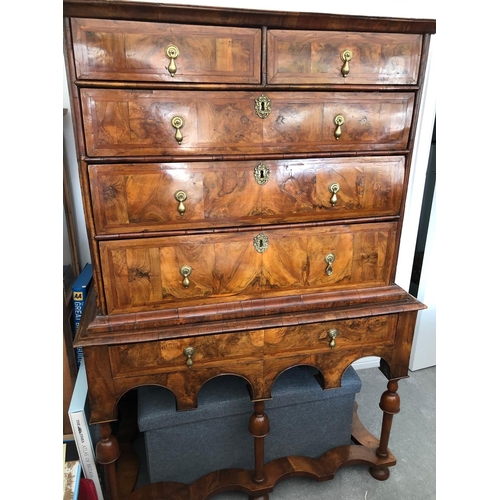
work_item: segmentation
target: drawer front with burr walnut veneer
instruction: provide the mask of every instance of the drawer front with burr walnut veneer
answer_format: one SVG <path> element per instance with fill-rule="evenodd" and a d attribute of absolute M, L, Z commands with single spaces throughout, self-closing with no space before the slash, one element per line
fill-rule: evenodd
<path fill-rule="evenodd" d="M 89 165 L 89 177 L 96 233 L 100 235 L 110 235 L 147 232 L 151 234 L 182 229 L 259 225 L 280 222 L 326 221 L 397 216 L 401 208 L 405 163 L 404 156 L 379 156 L 375 157 L 345 157 L 337 158 L 218 162 L 195 162 Z"/>
<path fill-rule="evenodd" d="M 210 91 L 118 90 L 92 89 L 81 89 L 87 154 L 91 156 L 136 156 L 242 154 L 303 153 L 341 151 L 401 150 L 406 148 L 413 111 L 414 95 L 409 93 L 288 92 L 273 92 Z M 273 115 L 265 119 L 267 111 Z M 259 109 L 268 105 L 261 114 Z M 255 113 L 256 106 L 261 116 Z"/>
<path fill-rule="evenodd" d="M 115 469 L 120 450 L 108 424 L 117 418 L 117 402 L 128 390 L 152 383 L 173 391 L 179 410 L 196 408 L 198 390 L 211 378 L 231 374 L 247 379 L 254 408 L 248 428 L 255 440 L 254 470 L 215 471 L 187 486 L 169 482 L 146 486 L 126 495 L 131 500 L 202 498 L 233 489 L 246 492 L 251 498 L 266 499 L 282 476 L 305 475 L 321 480 L 330 479 L 339 466 L 365 462 L 376 479 L 385 480 L 396 460 L 387 447 L 398 381 L 407 376 L 413 331 L 418 311 L 425 307 L 393 282 L 430 35 L 435 32 L 435 21 L 202 8 L 128 2 L 64 0 L 64 11 L 67 70 L 70 84 L 84 207 L 94 270 L 95 293 L 90 294 L 75 345 L 83 346 L 88 379 L 92 422 L 101 426 L 96 455 L 106 470 L 111 500 L 121 498 Z M 384 414 L 380 441 L 367 432 L 354 414 L 353 445 L 335 448 L 316 461 L 303 456 L 299 464 L 284 458 L 264 464 L 264 438 L 272 425 L 265 413 L 265 401 L 272 397 L 273 382 L 283 371 L 301 364 L 318 368 L 318 379 L 325 389 L 339 387 L 344 369 L 363 356 L 380 356 L 380 368 L 390 382 L 379 404 Z"/>

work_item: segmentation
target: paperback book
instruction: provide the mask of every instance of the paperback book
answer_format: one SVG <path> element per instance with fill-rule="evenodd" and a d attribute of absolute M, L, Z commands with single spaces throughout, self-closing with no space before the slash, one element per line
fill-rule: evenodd
<path fill-rule="evenodd" d="M 87 417 L 89 412 L 88 399 L 87 395 L 88 391 L 88 386 L 84 360 L 82 359 L 75 384 L 73 393 L 68 412 L 74 438 L 83 472 L 84 477 L 93 481 L 97 494 L 98 500 L 104 500 L 100 479 L 95 456 L 94 447 L 93 434 L 89 426 Z"/>

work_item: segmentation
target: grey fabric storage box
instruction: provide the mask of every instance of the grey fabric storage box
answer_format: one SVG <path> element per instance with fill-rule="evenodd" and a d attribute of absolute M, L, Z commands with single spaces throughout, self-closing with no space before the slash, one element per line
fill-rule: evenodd
<path fill-rule="evenodd" d="M 245 379 L 233 376 L 222 376 L 211 380 L 202 387 L 198 396 L 198 408 L 192 411 L 176 412 L 174 395 L 166 389 L 152 386 L 138 388 L 138 426 L 144 437 L 149 478 L 150 482 L 171 481 L 190 483 L 205 474 L 215 470 L 234 467 L 239 468 L 253 469 L 253 439 L 248 430 L 249 421 L 253 408 Z M 300 455 L 318 457 L 332 447 L 349 444 L 355 395 L 361 388 L 361 381 L 353 368 L 349 367 L 344 374 L 341 387 L 337 389 L 322 390 L 315 377 L 317 370 L 311 367 L 301 366 L 288 370 L 277 379 L 272 390 L 273 400 L 267 401 L 265 411 L 269 417 L 271 431 L 265 441 L 265 462 L 287 455 Z"/>

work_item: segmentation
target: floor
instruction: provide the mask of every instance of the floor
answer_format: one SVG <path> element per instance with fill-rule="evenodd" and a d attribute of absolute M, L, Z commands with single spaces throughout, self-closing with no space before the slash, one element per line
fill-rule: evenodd
<path fill-rule="evenodd" d="M 366 466 L 358 465 L 339 470 L 333 480 L 321 483 L 305 478 L 294 478 L 288 479 L 277 485 L 269 496 L 271 500 L 400 500 L 434 500 L 436 496 L 436 367 L 410 372 L 409 378 L 400 381 L 398 393 L 401 400 L 401 410 L 394 418 L 389 446 L 390 450 L 397 458 L 397 466 L 390 468 L 391 474 L 388 480 L 380 482 L 371 477 Z M 377 437 L 380 432 L 382 413 L 378 406 L 381 394 L 385 391 L 387 380 L 376 367 L 357 371 L 362 383 L 361 392 L 356 395 L 359 417 L 367 429 Z M 215 495 L 212 500 L 248 500 L 247 495 L 236 492 Z M 146 472 L 141 465 L 138 482 L 144 484 Z"/>

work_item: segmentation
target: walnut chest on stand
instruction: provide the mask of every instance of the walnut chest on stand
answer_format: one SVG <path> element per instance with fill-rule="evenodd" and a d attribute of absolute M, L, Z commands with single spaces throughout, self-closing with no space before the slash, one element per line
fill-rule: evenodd
<path fill-rule="evenodd" d="M 138 386 L 155 385 L 172 390 L 179 411 L 196 408 L 199 389 L 210 379 L 224 375 L 242 376 L 248 383 L 255 412 L 247 417 L 254 443 L 253 468 L 212 471 L 189 485 L 172 482 L 156 483 L 130 493 L 129 499 L 204 499 L 224 491 L 239 490 L 256 499 L 267 499 L 278 481 L 295 475 L 330 480 L 341 466 L 364 463 L 376 479 L 385 480 L 396 461 L 388 447 L 392 418 L 399 411 L 398 380 L 406 378 L 417 312 L 425 307 L 394 282 L 407 186 L 431 34 L 435 32 L 435 21 L 181 6 L 164 4 L 64 0 L 65 48 L 84 208 L 94 272 L 95 292 L 88 300 L 76 345 L 83 347 L 88 379 L 92 423 L 99 424 L 101 436 L 95 451 L 104 467 L 111 500 L 120 498 L 115 467 L 121 450 L 109 424 L 117 419 L 117 403 L 125 393 Z M 265 438 L 274 426 L 265 412 L 276 379 L 289 368 L 305 365 L 317 368 L 323 389 L 339 387 L 344 371 L 359 358 L 376 355 L 389 384 L 380 401 L 383 418 L 380 437 L 371 436 L 354 415 L 351 444 L 331 449 L 320 458 L 284 457 L 264 463 Z"/>

